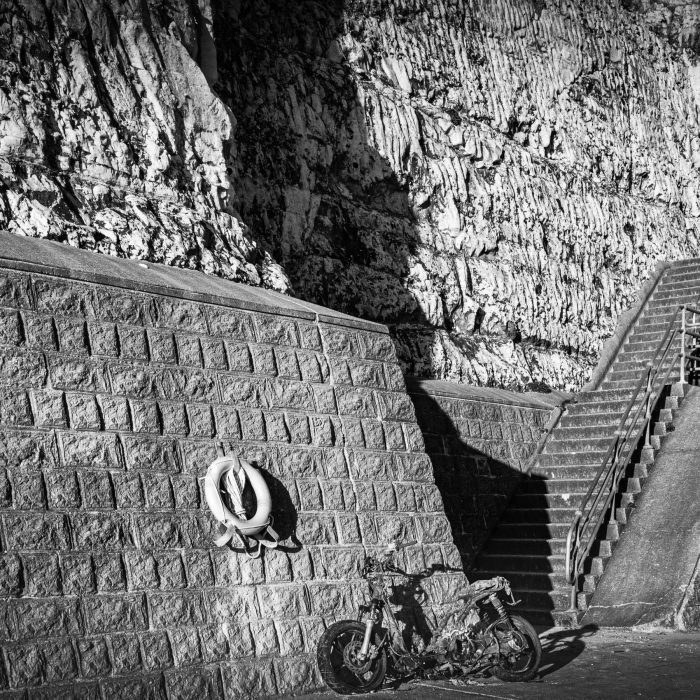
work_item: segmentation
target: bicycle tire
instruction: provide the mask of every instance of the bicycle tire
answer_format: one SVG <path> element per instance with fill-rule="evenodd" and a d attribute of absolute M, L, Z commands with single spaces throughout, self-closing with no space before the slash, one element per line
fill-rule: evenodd
<path fill-rule="evenodd" d="M 387 663 L 386 649 L 380 648 L 376 657 L 367 663 L 367 670 L 363 673 L 357 673 L 346 663 L 345 654 L 346 647 L 351 643 L 355 646 L 363 640 L 365 632 L 365 625 L 353 620 L 344 620 L 331 625 L 322 636 L 317 645 L 317 662 L 320 673 L 328 687 L 340 695 L 351 695 L 368 693 L 380 687 L 386 675 Z M 379 647 L 379 639 L 376 632 L 373 636 L 373 643 Z"/>
<path fill-rule="evenodd" d="M 521 633 L 527 640 L 529 648 L 528 661 L 527 666 L 520 670 L 514 670 L 508 662 L 501 658 L 501 665 L 497 666 L 492 669 L 493 675 L 505 682 L 525 682 L 531 680 L 536 676 L 541 662 L 542 652 L 540 641 L 538 636 L 532 625 L 523 618 L 519 616 L 512 615 L 510 618 L 517 631 Z M 496 628 L 494 628 L 494 635 L 496 632 Z"/>

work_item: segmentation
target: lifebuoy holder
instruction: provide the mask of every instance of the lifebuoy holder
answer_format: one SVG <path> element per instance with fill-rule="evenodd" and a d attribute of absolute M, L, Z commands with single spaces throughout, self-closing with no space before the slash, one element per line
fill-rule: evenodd
<path fill-rule="evenodd" d="M 274 548 L 278 545 L 279 537 L 272 527 L 273 521 L 271 514 L 272 500 L 267 486 L 260 472 L 246 460 L 234 455 L 226 455 L 217 459 L 211 463 L 203 480 L 205 500 L 214 517 L 226 528 L 226 532 L 214 540 L 215 546 L 222 547 L 236 536 L 240 539 L 247 554 L 253 557 L 259 557 L 263 547 Z M 247 518 L 242 499 L 246 478 L 254 490 L 257 504 L 256 511 L 252 518 Z M 222 496 L 223 491 L 229 496 L 234 512 L 226 505 Z M 248 546 L 249 537 L 257 542 L 257 548 Z"/>

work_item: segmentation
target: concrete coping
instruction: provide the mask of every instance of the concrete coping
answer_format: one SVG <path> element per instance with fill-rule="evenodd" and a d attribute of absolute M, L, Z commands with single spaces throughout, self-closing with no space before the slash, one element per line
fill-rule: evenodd
<path fill-rule="evenodd" d="M 496 388 L 471 386 L 454 382 L 419 378 L 406 376 L 407 389 L 409 394 L 427 394 L 431 396 L 436 396 L 491 403 L 543 410 L 552 410 L 572 398 L 573 394 L 554 390 L 549 393 L 527 392 L 520 393 Z"/>
<path fill-rule="evenodd" d="M 0 268 L 37 273 L 79 281 L 107 285 L 128 290 L 168 296 L 256 312 L 261 312 L 336 325 L 383 334 L 390 333 L 385 325 L 361 319 L 272 291 L 235 282 L 201 272 L 155 263 L 114 257 L 73 247 L 67 244 L 41 239 L 31 238 L 0 230 Z"/>

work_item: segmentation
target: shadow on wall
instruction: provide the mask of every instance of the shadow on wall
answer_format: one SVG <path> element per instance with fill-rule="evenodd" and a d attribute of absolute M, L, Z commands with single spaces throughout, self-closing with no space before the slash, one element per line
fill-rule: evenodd
<path fill-rule="evenodd" d="M 344 0 L 271 0 L 213 1 L 219 76 L 214 88 L 236 117 L 235 152 L 230 154 L 229 169 L 238 212 L 260 244 L 280 262 L 289 274 L 296 296 L 346 313 L 381 322 L 428 324 L 414 296 L 400 283 L 409 273 L 409 259 L 419 243 L 415 211 L 409 198 L 409 182 L 423 176 L 416 161 L 409 175 L 396 173 L 386 157 L 375 148 L 373 134 L 368 131 L 397 118 L 390 101 L 363 87 L 364 74 L 346 63 L 336 40 L 343 25 Z M 405 158 L 411 158 L 411 138 L 397 128 L 395 138 L 405 139 Z"/>

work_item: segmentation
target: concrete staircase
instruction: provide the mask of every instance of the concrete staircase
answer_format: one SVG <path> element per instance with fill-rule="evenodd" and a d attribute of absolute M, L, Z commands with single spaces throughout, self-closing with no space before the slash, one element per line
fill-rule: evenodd
<path fill-rule="evenodd" d="M 579 394 L 568 406 L 526 479 L 520 484 L 469 575 L 470 581 L 502 575 L 511 580 L 516 598 L 522 601 L 516 610 L 534 624 L 568 626 L 577 626 L 582 613 L 569 613 L 571 589 L 565 580 L 565 555 L 566 537 L 576 511 L 600 466 L 620 420 L 644 369 L 653 356 L 679 304 L 694 304 L 700 296 L 700 260 L 694 259 L 675 264 L 666 270 L 645 305 L 598 390 Z M 669 385 L 657 405 L 652 421 L 651 447 L 637 447 L 624 478 L 616 504 L 616 523 L 604 522 L 587 564 L 578 603 L 579 611 L 585 611 L 626 524 L 665 435 L 673 429 L 673 421 L 685 393 L 678 383 L 678 368 L 673 369 Z M 679 339 L 674 353 L 681 347 Z"/>

